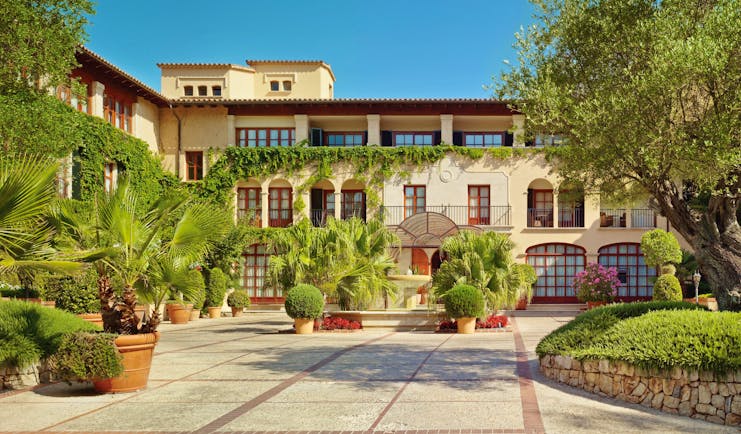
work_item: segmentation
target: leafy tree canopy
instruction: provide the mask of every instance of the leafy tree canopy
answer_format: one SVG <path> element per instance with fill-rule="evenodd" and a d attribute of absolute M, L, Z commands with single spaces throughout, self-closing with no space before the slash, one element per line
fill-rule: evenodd
<path fill-rule="evenodd" d="M 529 133 L 558 133 L 566 137 L 568 145 L 552 150 L 560 173 L 568 180 L 580 180 L 604 194 L 624 199 L 635 192 L 651 194 L 655 206 L 694 248 L 700 263 L 720 298 L 721 307 L 741 307 L 741 231 L 737 216 L 741 196 L 741 5 L 735 0 L 532 0 L 538 9 L 537 23 L 517 34 L 518 61 L 495 85 L 499 97 L 513 100 L 525 115 Z"/>

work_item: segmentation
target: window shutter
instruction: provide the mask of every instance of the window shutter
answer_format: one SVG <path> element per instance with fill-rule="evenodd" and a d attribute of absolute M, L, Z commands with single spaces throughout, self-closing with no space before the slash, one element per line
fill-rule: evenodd
<path fill-rule="evenodd" d="M 504 142 L 504 146 L 512 147 L 513 145 L 513 133 L 507 132 L 505 132 Z"/>
<path fill-rule="evenodd" d="M 363 141 L 362 145 L 367 146 L 368 144 L 368 130 L 364 131 Z"/>
<path fill-rule="evenodd" d="M 323 133 L 322 129 L 318 128 L 312 128 L 311 131 L 311 146 L 323 146 Z"/>
<path fill-rule="evenodd" d="M 381 131 L 381 146 L 393 146 L 393 138 L 392 131 Z"/>
<path fill-rule="evenodd" d="M 441 131 L 439 130 L 433 132 L 433 138 L 432 145 L 439 145 L 441 142 Z"/>
<path fill-rule="evenodd" d="M 454 131 L 453 134 L 453 145 L 459 146 L 463 146 L 463 132 L 461 131 Z"/>

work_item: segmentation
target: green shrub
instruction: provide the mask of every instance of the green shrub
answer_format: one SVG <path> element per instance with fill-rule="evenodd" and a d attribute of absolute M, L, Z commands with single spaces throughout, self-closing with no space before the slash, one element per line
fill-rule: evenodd
<path fill-rule="evenodd" d="M 23 368 L 51 355 L 56 351 L 63 334 L 76 331 L 96 331 L 98 327 L 67 312 L 57 309 L 50 309 L 37 304 L 10 300 L 12 301 L 0 302 L 0 366 Z"/>
<path fill-rule="evenodd" d="M 473 317 L 484 317 L 484 300 L 483 295 L 480 290 L 470 285 L 458 284 L 445 294 L 443 299 L 448 316 L 452 318 Z"/>
<path fill-rule="evenodd" d="M 202 310 L 206 297 L 205 288 L 205 284 L 202 273 L 196 269 L 188 270 L 185 283 L 187 288 L 184 292 L 188 294 L 188 300 L 193 304 L 194 310 Z"/>
<path fill-rule="evenodd" d="M 537 354 L 541 357 L 548 354 L 555 355 L 569 355 L 572 351 L 588 346 L 621 320 L 640 316 L 652 311 L 667 310 L 698 310 L 707 311 L 706 307 L 684 302 L 664 301 L 653 301 L 637 303 L 616 304 L 605 306 L 590 310 L 579 315 L 575 319 L 555 330 L 540 341 L 536 348 Z"/>
<path fill-rule="evenodd" d="M 221 269 L 216 267 L 210 270 L 209 280 L 206 292 L 206 305 L 209 307 L 220 307 L 222 306 L 227 287 L 227 277 Z"/>
<path fill-rule="evenodd" d="M 227 298 L 227 302 L 228 306 L 238 308 L 248 308 L 251 303 L 249 296 L 247 292 L 243 290 L 234 290 Z"/>
<path fill-rule="evenodd" d="M 87 272 L 79 276 L 71 277 L 67 276 L 61 277 L 51 277 L 47 278 L 44 284 L 45 292 L 45 297 L 49 300 L 54 300 L 57 308 L 76 314 L 89 313 L 95 313 L 100 311 L 100 302 L 98 297 L 97 278 L 97 274 L 93 268 Z"/>
<path fill-rule="evenodd" d="M 660 301 L 681 301 L 683 298 L 681 286 L 679 280 L 672 274 L 663 274 L 657 278 L 653 288 L 653 300 Z"/>
<path fill-rule="evenodd" d="M 74 381 L 88 381 L 115 377 L 123 373 L 122 357 L 117 350 L 114 341 L 118 335 L 105 333 L 72 332 L 64 334 L 57 350 L 50 358 L 51 368 L 57 379 L 70 383 Z"/>
<path fill-rule="evenodd" d="M 321 317 L 323 313 L 324 303 L 323 297 L 321 291 L 312 285 L 300 284 L 290 289 L 285 299 L 285 309 L 287 314 L 292 318 L 316 319 Z"/>
<path fill-rule="evenodd" d="M 584 348 L 577 349 L 570 354 L 577 359 L 598 359 L 621 360 L 640 367 L 667 370 L 673 367 L 711 371 L 723 373 L 741 368 L 741 314 L 730 312 L 715 313 L 699 311 L 658 311 L 620 321 Z"/>
<path fill-rule="evenodd" d="M 654 229 L 643 234 L 641 238 L 641 250 L 644 255 L 644 260 L 647 265 L 653 267 L 668 264 L 678 264 L 682 262 L 682 251 L 676 238 L 673 234 L 661 229 Z"/>

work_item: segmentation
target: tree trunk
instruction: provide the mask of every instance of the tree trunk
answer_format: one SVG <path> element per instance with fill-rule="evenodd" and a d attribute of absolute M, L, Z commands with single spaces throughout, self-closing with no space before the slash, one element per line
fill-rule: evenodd
<path fill-rule="evenodd" d="M 97 282 L 100 304 L 101 302 L 101 314 L 103 322 L 104 331 L 108 333 L 120 333 L 120 313 L 116 310 L 117 300 L 117 296 L 112 287 L 110 279 L 107 275 L 99 275 Z"/>
<path fill-rule="evenodd" d="M 696 257 L 701 268 L 702 276 L 710 282 L 720 310 L 726 310 L 741 311 L 741 252 L 741 236 L 726 236 L 722 237 L 725 242 L 716 241 L 711 243 L 701 242 L 697 245 L 693 243 Z"/>
<path fill-rule="evenodd" d="M 123 290 L 122 299 L 118 306 L 118 308 L 121 314 L 121 334 L 135 334 L 139 333 L 138 326 L 139 319 L 136 315 L 135 309 L 137 302 L 137 298 L 135 290 L 132 286 L 126 285 Z"/>

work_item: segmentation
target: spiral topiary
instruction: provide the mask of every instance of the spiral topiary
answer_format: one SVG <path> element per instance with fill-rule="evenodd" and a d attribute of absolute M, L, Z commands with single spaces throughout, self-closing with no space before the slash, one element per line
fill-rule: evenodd
<path fill-rule="evenodd" d="M 682 301 L 682 289 L 679 280 L 674 275 L 668 274 L 663 274 L 656 279 L 653 290 L 653 300 Z"/>
<path fill-rule="evenodd" d="M 316 319 L 322 317 L 324 306 L 324 301 L 321 291 L 317 288 L 311 285 L 303 284 L 298 284 L 287 292 L 285 299 L 285 309 L 288 316 L 294 319 L 298 318 L 309 319 Z"/>
<path fill-rule="evenodd" d="M 446 293 L 443 297 L 446 311 L 449 317 L 453 318 L 474 317 L 484 317 L 484 298 L 482 292 L 476 288 L 470 285 L 458 284 Z"/>

